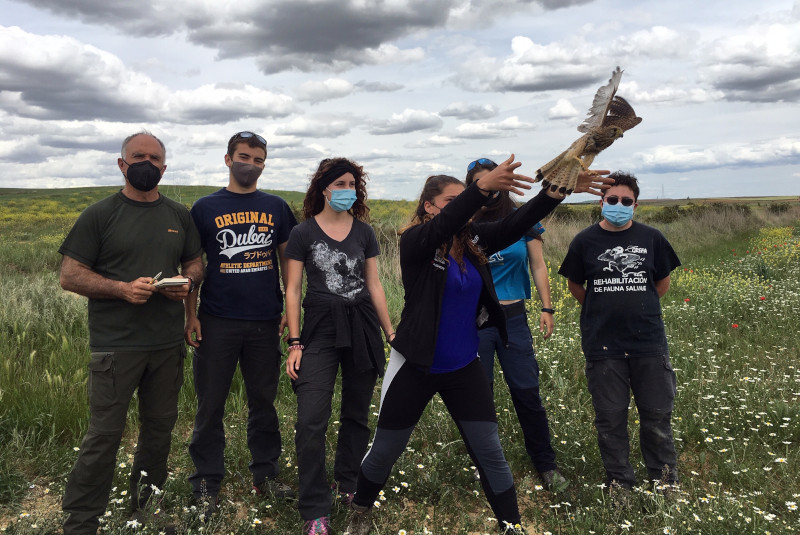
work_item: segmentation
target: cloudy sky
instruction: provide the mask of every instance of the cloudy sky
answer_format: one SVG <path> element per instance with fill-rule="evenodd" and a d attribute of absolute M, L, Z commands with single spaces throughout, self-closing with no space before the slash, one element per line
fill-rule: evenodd
<path fill-rule="evenodd" d="M 423 179 L 431 174 L 464 175 L 467 163 L 481 156 L 501 160 L 514 152 L 529 175 L 573 142 L 595 92 L 618 64 L 625 70 L 618 94 L 627 98 L 644 121 L 596 159 L 595 168 L 632 170 L 640 179 L 644 198 L 800 194 L 800 0 L 661 1 L 611 0 L 140 0 L 131 3 L 102 0 L 0 0 L 0 187 L 60 187 L 121 184 L 116 158 L 122 138 L 144 127 L 168 145 L 166 184 L 225 185 L 228 176 L 223 161 L 227 139 L 238 130 L 254 130 L 268 139 L 270 151 L 260 187 L 303 191 L 320 158 L 345 155 L 363 164 L 370 175 L 371 198 L 417 198 Z"/>

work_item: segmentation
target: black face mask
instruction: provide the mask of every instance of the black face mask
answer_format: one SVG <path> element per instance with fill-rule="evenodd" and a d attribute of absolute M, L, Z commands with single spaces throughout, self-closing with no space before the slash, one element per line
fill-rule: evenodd
<path fill-rule="evenodd" d="M 258 166 L 241 162 L 233 162 L 231 167 L 233 178 L 241 187 L 246 189 L 252 186 L 257 180 L 261 174 L 263 169 Z"/>
<path fill-rule="evenodd" d="M 139 191 L 148 192 L 152 190 L 157 186 L 161 179 L 161 170 L 149 161 L 146 160 L 128 165 L 126 177 L 132 187 Z M 124 163 L 128 163 L 123 160 Z"/>

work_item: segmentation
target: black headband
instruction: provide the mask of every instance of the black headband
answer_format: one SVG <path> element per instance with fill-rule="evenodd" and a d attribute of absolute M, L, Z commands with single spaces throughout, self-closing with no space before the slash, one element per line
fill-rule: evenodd
<path fill-rule="evenodd" d="M 338 178 L 347 173 L 351 173 L 354 177 L 358 174 L 356 168 L 350 163 L 346 161 L 340 161 L 335 164 L 325 171 L 317 183 L 320 190 L 324 190 Z"/>

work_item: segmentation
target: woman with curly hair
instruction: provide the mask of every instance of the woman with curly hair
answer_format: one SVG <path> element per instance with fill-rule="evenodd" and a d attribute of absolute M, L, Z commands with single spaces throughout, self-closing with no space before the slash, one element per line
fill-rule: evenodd
<path fill-rule="evenodd" d="M 405 301 L 382 387 L 380 412 L 372 446 L 361 464 L 356 494 L 352 503 L 346 531 L 351 535 L 366 535 L 370 532 L 372 507 L 394 464 L 404 450 L 414 428 L 432 397 L 438 393 L 457 426 L 471 458 L 480 473 L 480 482 L 502 533 L 523 534 L 513 478 L 501 447 L 492 393 L 485 373 L 478 359 L 478 327 L 496 326 L 505 339 L 506 335 L 505 316 L 496 295 L 487 263 L 487 256 L 515 242 L 537 222 L 555 208 L 564 196 L 545 189 L 516 211 L 499 221 L 474 224 L 470 219 L 481 207 L 494 201 L 501 191 L 521 192 L 532 179 L 513 172 L 519 165 L 513 156 L 467 187 L 455 177 L 440 175 L 427 178 L 410 225 L 403 230 L 400 241 L 400 262 Z M 575 190 L 599 194 L 607 179 L 583 172 Z"/>
<path fill-rule="evenodd" d="M 368 413 L 377 376 L 383 374 L 385 359 L 381 328 L 389 341 L 394 334 L 377 268 L 378 243 L 374 231 L 367 222 L 369 210 L 365 203 L 367 176 L 362 167 L 345 158 L 323 159 L 311 180 L 303 205 L 304 221 L 292 230 L 286 247 L 287 267 L 286 312 L 289 330 L 286 372 L 291 377 L 298 404 L 295 438 L 299 480 L 299 510 L 304 522 L 304 534 L 328 534 L 332 495 L 327 479 L 325 459 L 326 433 L 331 412 L 331 403 L 338 370 L 342 369 L 342 384 L 340 424 L 334 467 L 334 488 L 345 503 L 350 503 L 355 489 L 359 465 L 367 448 L 369 438 Z M 300 312 L 303 269 L 307 278 L 306 296 L 303 301 L 304 319 L 301 332 Z"/>

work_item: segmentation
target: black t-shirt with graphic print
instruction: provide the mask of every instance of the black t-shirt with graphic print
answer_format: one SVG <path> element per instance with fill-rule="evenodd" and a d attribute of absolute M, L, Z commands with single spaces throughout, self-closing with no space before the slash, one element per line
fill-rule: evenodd
<path fill-rule="evenodd" d="M 578 284 L 586 284 L 586 295 L 581 314 L 582 349 L 587 360 L 632 357 L 655 356 L 667 353 L 667 342 L 655 283 L 667 277 L 680 263 L 676 253 L 659 230 L 634 221 L 631 227 L 623 231 L 614 232 L 605 230 L 597 223 L 576 234 L 558 273 Z"/>
<path fill-rule="evenodd" d="M 354 218 L 351 230 L 344 240 L 336 241 L 323 232 L 313 217 L 292 228 L 286 250 L 287 258 L 304 262 L 307 279 L 307 286 L 304 306 L 311 304 L 317 299 L 329 300 L 331 295 L 338 296 L 350 301 L 360 297 L 369 295 L 365 282 L 365 259 L 375 257 L 379 254 L 379 248 L 375 234 L 371 226 Z"/>
<path fill-rule="evenodd" d="M 280 197 L 259 191 L 241 194 L 223 188 L 196 201 L 191 210 L 191 215 L 199 231 L 207 259 L 206 276 L 200 292 L 200 312 L 230 319 L 261 321 L 280 318 L 283 308 L 283 297 L 280 286 L 279 258 L 276 249 L 288 240 L 289 233 L 297 222 L 288 204 Z"/>

